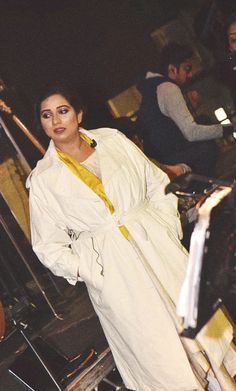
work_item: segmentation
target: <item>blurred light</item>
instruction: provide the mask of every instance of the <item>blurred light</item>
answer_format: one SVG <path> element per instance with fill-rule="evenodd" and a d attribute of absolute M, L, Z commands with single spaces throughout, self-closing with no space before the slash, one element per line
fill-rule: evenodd
<path fill-rule="evenodd" d="M 227 115 L 223 108 L 219 108 L 214 111 L 216 117 L 219 122 L 221 122 L 227 119 Z"/>
<path fill-rule="evenodd" d="M 0 78 L 0 92 L 4 91 L 6 88 L 6 86 L 3 80 Z"/>
<path fill-rule="evenodd" d="M 224 119 L 226 120 L 221 121 L 221 124 L 231 124 L 231 121 L 228 119 Z"/>

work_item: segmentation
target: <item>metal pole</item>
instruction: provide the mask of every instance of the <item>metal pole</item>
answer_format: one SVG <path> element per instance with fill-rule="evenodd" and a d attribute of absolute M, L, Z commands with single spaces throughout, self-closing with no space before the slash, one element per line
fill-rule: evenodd
<path fill-rule="evenodd" d="M 12 116 L 12 118 L 13 120 L 23 132 L 26 136 L 34 145 L 41 153 L 43 156 L 45 153 L 45 149 L 42 145 L 33 135 L 28 129 L 14 113 Z"/>
<path fill-rule="evenodd" d="M 3 129 L 4 130 L 6 135 L 10 140 L 20 158 L 22 165 L 24 168 L 27 175 L 31 172 L 32 169 L 24 156 L 21 150 L 15 141 L 13 137 L 8 129 L 5 124 L 1 116 L 0 118 L 0 125 Z"/>
<path fill-rule="evenodd" d="M 15 319 L 13 319 L 13 322 L 16 327 L 20 332 L 32 350 L 44 368 L 48 374 L 49 376 L 56 386 L 58 390 L 63 391 L 63 390 L 57 381 L 54 376 L 49 369 L 42 358 L 39 354 L 36 349 L 32 343 L 26 335 L 23 330 L 17 323 Z"/>
<path fill-rule="evenodd" d="M 36 276 L 30 267 L 26 260 L 24 255 L 18 245 L 14 239 L 13 235 L 11 233 L 8 229 L 1 215 L 0 216 L 0 222 L 13 244 L 19 254 L 25 265 L 28 271 L 29 271 L 33 278 L 36 284 L 41 292 L 43 296 L 53 313 L 56 318 L 60 320 L 63 320 L 63 317 L 57 314 L 53 306 L 46 295 L 46 294 L 38 280 Z"/>

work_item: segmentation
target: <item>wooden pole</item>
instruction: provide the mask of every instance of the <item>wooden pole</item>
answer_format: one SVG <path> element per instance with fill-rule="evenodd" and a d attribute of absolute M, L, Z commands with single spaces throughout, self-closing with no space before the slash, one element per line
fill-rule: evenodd
<path fill-rule="evenodd" d="M 23 132 L 27 137 L 41 153 L 43 156 L 45 153 L 45 149 L 42 145 L 33 135 L 21 121 L 14 113 L 12 116 L 13 121 L 14 121 L 17 125 Z"/>

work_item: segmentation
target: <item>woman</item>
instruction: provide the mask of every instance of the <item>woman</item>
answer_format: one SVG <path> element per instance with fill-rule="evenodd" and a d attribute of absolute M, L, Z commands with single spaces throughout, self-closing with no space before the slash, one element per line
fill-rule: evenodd
<path fill-rule="evenodd" d="M 89 295 L 107 338 L 117 366 L 127 388 L 139 391 L 171 390 L 172 391 L 201 389 L 192 371 L 177 330 L 178 324 L 174 308 L 185 273 L 186 253 L 180 243 L 181 230 L 177 210 L 177 202 L 174 195 L 165 195 L 164 190 L 168 180 L 167 175 L 149 161 L 143 153 L 129 140 L 117 130 L 105 128 L 88 131 L 79 126 L 82 119 L 81 105 L 64 89 L 55 88 L 46 92 L 39 101 L 38 112 L 42 128 L 51 140 L 48 150 L 29 177 L 32 242 L 34 250 L 42 263 L 58 276 L 64 276 L 72 285 L 82 280 L 86 283 Z"/>

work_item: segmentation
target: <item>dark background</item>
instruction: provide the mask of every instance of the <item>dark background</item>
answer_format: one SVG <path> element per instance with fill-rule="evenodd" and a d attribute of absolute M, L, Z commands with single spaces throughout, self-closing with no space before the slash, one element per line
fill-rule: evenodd
<path fill-rule="evenodd" d="M 18 90 L 30 100 L 39 85 L 47 80 L 68 78 L 78 85 L 82 84 L 89 88 L 91 101 L 98 103 L 105 101 L 133 84 L 138 76 L 147 68 L 153 48 L 150 33 L 177 16 L 179 12 L 197 10 L 206 7 L 214 1 L 204 0 L 190 1 L 186 0 L 75 0 L 0 0 L 0 75 L 5 82 Z M 222 5 L 226 13 L 233 4 L 232 0 L 216 1 Z M 204 21 L 204 14 L 200 16 Z"/>
<path fill-rule="evenodd" d="M 33 104 L 39 88 L 45 83 L 63 79 L 72 82 L 82 94 L 88 107 L 88 112 L 92 120 L 91 125 L 95 127 L 102 125 L 110 115 L 106 106 L 105 102 L 135 83 L 140 76 L 147 70 L 155 49 L 151 38 L 150 33 L 178 16 L 181 11 L 198 14 L 199 10 L 204 9 L 199 19 L 201 31 L 205 21 L 206 10 L 213 1 L 207 0 L 104 0 L 6 0 L 0 0 L 0 77 L 7 86 L 6 90 L 0 95 L 37 137 L 42 137 L 36 130 L 33 120 Z M 235 0 L 217 1 L 226 13 L 234 6 Z M 16 138 L 19 143 L 25 137 L 16 132 Z M 27 141 L 23 141 L 26 154 L 29 147 Z"/>
<path fill-rule="evenodd" d="M 90 88 L 91 99 L 95 102 L 103 102 L 133 84 L 137 76 L 146 68 L 151 46 L 150 32 L 174 17 L 184 5 L 185 1 L 131 0 L 68 0 L 64 1 L 46 0 L 35 1 L 31 0 L 9 0 L 1 3 L 0 28 L 0 47 L 1 51 L 0 72 L 2 78 L 29 97 L 33 95 L 37 86 L 49 79 L 50 80 L 67 77 L 73 80 L 75 84 L 82 84 Z"/>

